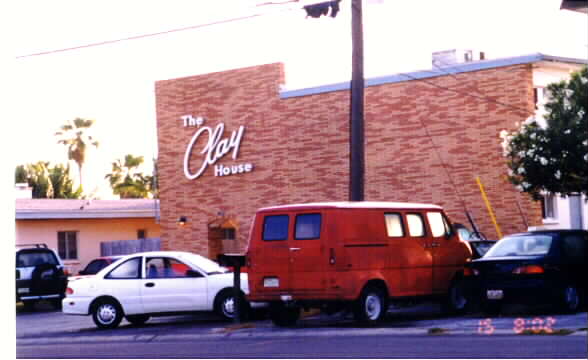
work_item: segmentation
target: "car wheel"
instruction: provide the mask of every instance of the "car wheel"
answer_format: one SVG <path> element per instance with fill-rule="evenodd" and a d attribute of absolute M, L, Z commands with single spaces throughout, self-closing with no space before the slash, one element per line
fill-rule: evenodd
<path fill-rule="evenodd" d="M 300 316 L 300 307 L 287 307 L 282 304 L 271 306 L 270 311 L 270 317 L 275 326 L 286 327 L 294 326 L 297 322 Z"/>
<path fill-rule="evenodd" d="M 97 327 L 101 329 L 113 329 L 117 327 L 122 320 L 123 316 L 123 312 L 119 304 L 115 301 L 110 299 L 105 299 L 107 300 L 102 300 L 95 304 L 93 308 L 92 314 L 93 320 Z"/>
<path fill-rule="evenodd" d="M 62 299 L 64 298 L 60 298 L 56 299 L 52 299 L 51 302 L 52 306 L 57 310 L 62 310 Z"/>
<path fill-rule="evenodd" d="M 383 291 L 376 287 L 368 287 L 362 291 L 362 292 L 354 307 L 354 318 L 359 322 L 368 325 L 373 325 L 381 321 L 385 316 L 387 309 L 387 303 Z"/>
<path fill-rule="evenodd" d="M 573 313 L 578 311 L 580 304 L 580 296 L 577 287 L 571 285 L 567 285 L 563 290 L 561 296 L 562 296 L 561 303 L 561 308 L 566 312 Z"/>
<path fill-rule="evenodd" d="M 468 306 L 468 299 L 465 293 L 464 283 L 462 279 L 455 279 L 451 284 L 446 298 L 443 304 L 444 311 L 453 314 L 460 314 L 465 312 Z"/>
<path fill-rule="evenodd" d="M 29 312 L 35 310 L 35 301 L 31 300 L 22 300 L 23 304 L 24 310 Z"/>
<path fill-rule="evenodd" d="M 215 300 L 214 308 L 215 312 L 226 320 L 231 320 L 235 318 L 235 308 L 236 304 L 235 299 L 233 292 L 233 289 L 226 289 L 221 291 Z M 239 314 L 241 320 L 248 319 L 249 305 L 246 299 L 241 295 L 240 301 L 240 305 L 241 305 Z"/>
<path fill-rule="evenodd" d="M 133 325 L 138 326 L 145 324 L 150 318 L 150 316 L 146 315 L 129 315 L 125 317 L 127 321 Z"/>

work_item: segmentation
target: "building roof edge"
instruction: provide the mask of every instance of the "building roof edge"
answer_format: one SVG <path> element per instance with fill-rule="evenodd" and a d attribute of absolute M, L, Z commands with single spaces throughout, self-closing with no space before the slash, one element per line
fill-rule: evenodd
<path fill-rule="evenodd" d="M 588 64 L 588 60 L 553 56 L 540 53 L 536 53 L 527 55 L 462 63 L 450 65 L 439 69 L 423 70 L 405 73 L 400 73 L 370 78 L 365 79 L 365 87 L 415 80 L 420 80 L 424 79 L 489 69 L 508 66 L 535 63 L 535 62 L 546 61 L 568 63 L 582 65 Z M 350 81 L 292 90 L 286 90 L 280 91 L 280 98 L 285 99 L 326 93 L 345 90 L 349 90 L 350 86 Z M 441 69 L 451 69 L 450 73 Z"/>

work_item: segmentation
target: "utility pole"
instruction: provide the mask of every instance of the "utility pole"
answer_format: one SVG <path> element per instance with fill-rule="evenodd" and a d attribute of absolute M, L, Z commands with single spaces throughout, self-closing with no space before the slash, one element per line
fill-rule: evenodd
<path fill-rule="evenodd" d="M 352 12 L 352 77 L 350 89 L 350 96 L 351 100 L 350 109 L 350 174 L 349 201 L 364 201 L 364 195 L 365 161 L 364 124 L 364 85 L 363 62 L 363 36 L 362 13 L 362 0 L 352 0 L 351 10 Z"/>
<path fill-rule="evenodd" d="M 362 0 L 352 0 L 351 8 L 352 20 L 352 78 L 350 88 L 350 109 L 349 136 L 350 140 L 349 177 L 349 201 L 364 201 L 365 157 L 364 120 L 364 85 L 363 62 L 363 36 L 362 13 Z M 308 16 L 315 18 L 326 16 L 330 13 L 330 17 L 335 17 L 339 10 L 339 4 L 340 0 L 333 0 L 305 6 L 304 7 Z"/>

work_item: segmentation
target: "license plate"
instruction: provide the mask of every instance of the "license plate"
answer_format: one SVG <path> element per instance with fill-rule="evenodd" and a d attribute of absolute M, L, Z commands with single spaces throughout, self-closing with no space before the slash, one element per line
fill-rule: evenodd
<path fill-rule="evenodd" d="M 279 279 L 277 278 L 264 278 L 264 283 L 263 281 L 264 287 L 279 287 Z"/>
<path fill-rule="evenodd" d="M 487 299 L 492 300 L 499 300 L 503 298 L 503 290 L 487 290 Z"/>
<path fill-rule="evenodd" d="M 30 292 L 30 289 L 28 288 L 18 288 L 18 292 L 19 294 L 28 293 Z"/>

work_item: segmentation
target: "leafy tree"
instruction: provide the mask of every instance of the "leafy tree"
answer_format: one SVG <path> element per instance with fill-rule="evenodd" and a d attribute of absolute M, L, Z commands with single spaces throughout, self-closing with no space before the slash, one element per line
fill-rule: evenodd
<path fill-rule="evenodd" d="M 546 87 L 550 96 L 545 105 L 545 124 L 533 117 L 529 118 L 519 129 L 512 132 L 502 131 L 504 155 L 507 159 L 509 170 L 508 179 L 522 191 L 529 193 L 535 200 L 540 199 L 542 192 L 557 193 L 564 196 L 588 193 L 588 71 L 586 67 L 581 70 L 572 74 L 570 80 L 552 84 Z"/>
<path fill-rule="evenodd" d="M 53 192 L 54 198 L 72 199 L 77 199 L 81 197 L 82 189 L 78 188 L 79 189 L 73 192 L 73 181 L 70 176 L 70 169 L 69 165 L 65 166 L 62 164 L 58 164 L 53 167 L 49 169 L 49 178 L 53 186 Z"/>
<path fill-rule="evenodd" d="M 134 156 L 129 154 L 125 156 L 124 161 L 118 159 L 112 163 L 112 173 L 105 176 L 109 181 L 114 193 L 120 195 L 121 198 L 147 198 L 152 191 L 153 177 L 146 175 L 139 171 L 139 167 L 143 164 L 144 159 L 143 156 Z"/>
<path fill-rule="evenodd" d="M 20 165 L 15 168 L 15 183 L 27 183 L 32 189 L 32 198 L 79 198 L 81 194 L 81 190 L 73 192 L 73 182 L 69 175 L 69 167 L 59 164 L 53 167 L 49 167 L 49 162 L 40 161 L 33 164 Z"/>
<path fill-rule="evenodd" d="M 99 143 L 93 139 L 91 135 L 89 135 L 89 131 L 95 120 L 76 118 L 72 121 L 69 121 L 60 127 L 60 131 L 56 132 L 54 136 L 58 136 L 58 144 L 62 144 L 67 147 L 68 155 L 68 159 L 75 161 L 78 166 L 79 171 L 80 187 L 82 187 L 83 183 L 82 172 L 86 157 L 86 150 L 89 145 L 98 147 Z"/>

